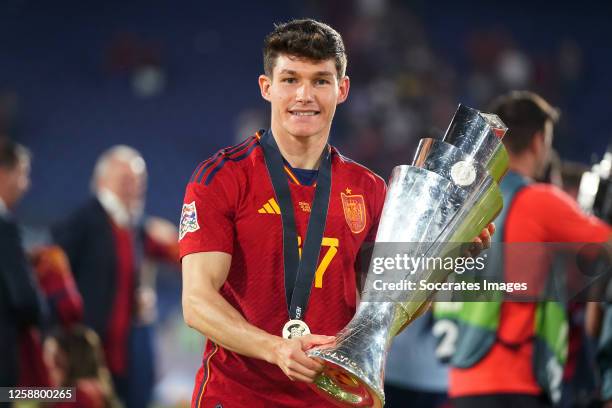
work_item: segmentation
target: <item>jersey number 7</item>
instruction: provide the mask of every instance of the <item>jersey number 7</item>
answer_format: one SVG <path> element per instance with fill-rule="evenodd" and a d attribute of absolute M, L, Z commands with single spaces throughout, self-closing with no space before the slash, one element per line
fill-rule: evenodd
<path fill-rule="evenodd" d="M 315 272 L 315 288 L 323 288 L 323 277 L 326 271 L 332 260 L 338 251 L 339 241 L 337 238 L 323 237 L 322 242 L 322 247 L 328 247 L 327 251 L 323 257 Z M 302 239 L 298 234 L 298 251 L 300 258 L 302 251 Z"/>

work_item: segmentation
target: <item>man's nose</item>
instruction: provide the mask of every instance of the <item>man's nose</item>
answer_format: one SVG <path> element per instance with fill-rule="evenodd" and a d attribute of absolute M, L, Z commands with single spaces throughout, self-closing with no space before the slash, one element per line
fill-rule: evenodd
<path fill-rule="evenodd" d="M 311 85 L 307 83 L 305 83 L 299 87 L 297 91 L 296 100 L 303 103 L 312 101 L 313 98 L 313 94 Z"/>

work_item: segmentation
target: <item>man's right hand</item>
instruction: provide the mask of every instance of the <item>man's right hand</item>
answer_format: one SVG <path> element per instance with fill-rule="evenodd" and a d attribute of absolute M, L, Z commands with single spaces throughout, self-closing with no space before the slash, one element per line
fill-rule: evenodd
<path fill-rule="evenodd" d="M 307 356 L 305 352 L 313 347 L 332 344 L 335 340 L 335 336 L 329 336 L 309 334 L 301 337 L 295 337 L 291 339 L 280 338 L 274 349 L 273 354 L 272 362 L 281 368 L 282 371 L 293 381 L 303 381 L 311 384 L 314 380 L 323 369 L 323 364 Z"/>
<path fill-rule="evenodd" d="M 269 333 L 249 323 L 219 292 L 227 278 L 231 263 L 231 255 L 221 252 L 202 252 L 187 255 L 182 259 L 183 275 L 183 288 L 182 301 L 184 318 L 187 325 L 194 328 L 225 349 L 248 357 L 261 359 L 278 366 L 292 380 L 312 382 L 323 368 L 322 364 L 307 356 L 305 352 L 316 346 L 333 344 L 335 336 L 309 335 L 288 340 Z"/>

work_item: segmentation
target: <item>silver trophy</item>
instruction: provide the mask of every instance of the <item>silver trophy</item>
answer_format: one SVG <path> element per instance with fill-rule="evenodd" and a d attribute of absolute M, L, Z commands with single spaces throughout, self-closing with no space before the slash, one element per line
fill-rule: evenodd
<path fill-rule="evenodd" d="M 412 165 L 401 165 L 394 168 L 390 180 L 374 248 L 373 260 L 393 243 L 409 243 L 407 251 L 415 256 L 460 257 L 466 242 L 471 242 L 502 210 L 503 200 L 498 184 L 508 168 L 508 157 L 501 140 L 507 129 L 496 115 L 487 114 L 460 104 L 442 140 L 422 139 Z M 335 346 L 312 349 L 307 353 L 325 364 L 325 368 L 313 383 L 313 389 L 331 402 L 343 407 L 382 407 L 384 403 L 384 370 L 387 351 L 393 338 L 425 310 L 434 295 L 433 291 L 404 291 L 396 295 L 378 294 L 377 300 L 371 300 L 368 292 L 372 286 L 367 282 L 355 315 L 346 327 L 338 333 Z M 411 281 L 441 282 L 447 279 L 449 271 L 423 268 L 405 277 Z M 366 280 L 372 279 L 372 264 Z"/>

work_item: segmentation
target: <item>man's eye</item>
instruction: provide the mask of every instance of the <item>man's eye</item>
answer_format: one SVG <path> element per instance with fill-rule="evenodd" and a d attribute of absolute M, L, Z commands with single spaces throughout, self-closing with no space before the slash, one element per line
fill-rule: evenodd
<path fill-rule="evenodd" d="M 325 79 L 319 79 L 315 81 L 316 85 L 326 85 L 330 83 L 330 81 Z"/>
<path fill-rule="evenodd" d="M 294 78 L 285 78 L 281 80 L 283 81 L 281 82 L 285 82 L 291 84 L 292 84 L 296 82 L 296 79 Z"/>

